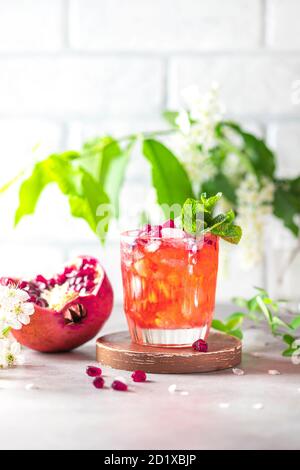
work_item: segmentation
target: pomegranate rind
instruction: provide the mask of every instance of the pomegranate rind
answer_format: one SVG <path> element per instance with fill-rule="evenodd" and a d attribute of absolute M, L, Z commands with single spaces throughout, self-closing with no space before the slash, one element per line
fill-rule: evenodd
<path fill-rule="evenodd" d="M 72 350 L 84 344 L 94 338 L 99 332 L 109 317 L 113 307 L 113 290 L 110 282 L 105 272 L 97 260 L 97 271 L 101 274 L 100 279 L 95 289 L 86 295 L 80 295 L 67 304 L 59 311 L 35 305 L 35 312 L 31 317 L 30 324 L 25 326 L 20 330 L 13 330 L 13 334 L 17 341 L 24 346 L 37 351 L 47 353 L 64 352 Z M 81 323 L 75 324 L 67 324 L 64 318 L 64 312 L 70 307 L 79 303 L 82 304 L 88 312 L 87 316 Z"/>

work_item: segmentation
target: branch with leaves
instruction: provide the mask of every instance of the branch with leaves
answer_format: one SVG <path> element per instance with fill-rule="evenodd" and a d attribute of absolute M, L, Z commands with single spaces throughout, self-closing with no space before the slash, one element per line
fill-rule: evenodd
<path fill-rule="evenodd" d="M 256 325 L 265 324 L 269 327 L 270 332 L 273 336 L 281 339 L 285 344 L 285 348 L 282 353 L 283 356 L 289 357 L 295 354 L 300 354 L 300 345 L 298 340 L 300 331 L 300 315 L 294 316 L 290 323 L 283 319 L 280 312 L 285 301 L 276 301 L 272 300 L 266 291 L 261 288 L 256 288 L 257 294 L 249 299 L 239 297 L 232 300 L 236 305 L 244 310 L 243 312 L 239 311 L 235 312 L 222 321 L 218 319 L 214 319 L 212 323 L 212 328 L 235 337 L 242 339 L 243 337 L 242 326 L 246 320 L 252 322 Z"/>
<path fill-rule="evenodd" d="M 15 220 L 16 225 L 26 216 L 31 215 L 35 212 L 40 196 L 49 184 L 56 184 L 64 196 L 68 198 L 71 215 L 82 219 L 88 224 L 92 231 L 103 239 L 108 231 L 110 219 L 120 216 L 120 194 L 134 146 L 139 146 L 142 154 L 149 163 L 152 179 L 152 185 L 155 190 L 158 204 L 183 204 L 187 198 L 198 199 L 203 192 L 210 196 L 222 191 L 226 204 L 241 218 L 243 213 L 243 206 L 263 194 L 263 190 L 267 182 L 272 188 L 271 194 L 253 203 L 253 217 L 259 213 L 258 203 L 262 213 L 269 209 L 295 236 L 299 236 L 299 223 L 296 217 L 300 215 L 300 176 L 293 179 L 282 179 L 276 177 L 276 157 L 263 140 L 246 131 L 238 124 L 221 119 L 220 114 L 215 111 L 216 106 L 211 96 L 201 99 L 197 96 L 189 105 L 189 109 L 178 111 L 168 111 L 163 114 L 170 125 L 170 129 L 134 134 L 116 138 L 109 136 L 98 137 L 83 144 L 81 150 L 53 154 L 35 164 L 25 176 L 20 188 L 19 205 L 16 211 Z M 112 210 L 109 214 L 97 213 L 97 206 L 111 204 Z M 5 191 L 25 175 L 22 171 L 18 176 L 1 189 Z M 248 177 L 252 186 L 252 195 L 248 194 L 250 188 L 242 186 Z M 170 140 L 167 145 L 161 141 L 167 136 Z M 180 144 L 172 138 L 180 136 Z M 107 223 L 100 223 L 104 217 Z M 244 227 L 244 220 L 239 222 Z"/>

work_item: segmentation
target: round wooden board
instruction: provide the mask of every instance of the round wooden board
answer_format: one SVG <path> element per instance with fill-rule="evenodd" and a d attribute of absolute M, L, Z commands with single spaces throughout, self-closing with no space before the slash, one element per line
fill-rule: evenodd
<path fill-rule="evenodd" d="M 241 341 L 236 338 L 220 333 L 210 333 L 208 340 L 209 350 L 207 353 L 194 352 L 192 348 L 167 348 L 144 346 L 132 343 L 128 332 L 120 332 L 103 336 L 97 340 L 97 360 L 100 364 L 111 367 L 115 369 L 131 371 L 140 369 L 150 373 L 162 373 L 177 374 L 207 372 L 216 371 L 234 367 L 241 363 L 242 346 Z"/>

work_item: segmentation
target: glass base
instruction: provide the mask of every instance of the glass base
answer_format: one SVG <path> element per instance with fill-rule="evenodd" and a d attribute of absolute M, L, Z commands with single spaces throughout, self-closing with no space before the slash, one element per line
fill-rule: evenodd
<path fill-rule="evenodd" d="M 206 339 L 208 331 L 208 326 L 198 327 L 199 328 L 177 329 L 149 329 L 141 328 L 132 322 L 129 325 L 130 334 L 133 342 L 143 345 L 158 347 L 172 347 L 176 348 L 181 347 L 190 347 L 197 339 Z"/>

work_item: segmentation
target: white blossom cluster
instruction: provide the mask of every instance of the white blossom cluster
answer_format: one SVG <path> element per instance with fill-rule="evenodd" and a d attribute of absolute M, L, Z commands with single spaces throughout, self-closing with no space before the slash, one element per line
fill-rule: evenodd
<path fill-rule="evenodd" d="M 241 243 L 244 267 L 250 268 L 261 262 L 263 257 L 264 243 L 264 228 L 265 218 L 272 213 L 272 209 L 274 194 L 274 186 L 273 182 L 266 178 L 262 178 L 260 182 L 254 174 L 247 174 L 237 190 L 238 204 L 238 223 L 243 227 L 243 237 Z"/>
<path fill-rule="evenodd" d="M 12 367 L 23 363 L 23 357 L 21 354 L 21 345 L 15 340 L 11 334 L 11 329 L 21 329 L 23 325 L 27 325 L 30 321 L 30 317 L 34 312 L 34 305 L 28 301 L 30 296 L 27 293 L 13 285 L 3 286 L 5 285 L 0 285 L 0 368 Z"/>
<path fill-rule="evenodd" d="M 215 134 L 215 126 L 222 118 L 225 110 L 219 101 L 219 88 L 217 84 L 213 84 L 207 93 L 201 94 L 198 86 L 191 86 L 182 91 L 182 96 L 185 104 L 188 111 L 181 110 L 176 120 L 179 131 L 174 137 L 174 144 L 177 154 L 185 168 L 194 186 L 198 189 L 201 183 L 212 178 L 216 172 L 216 168 L 211 161 L 209 151 L 216 145 Z"/>

